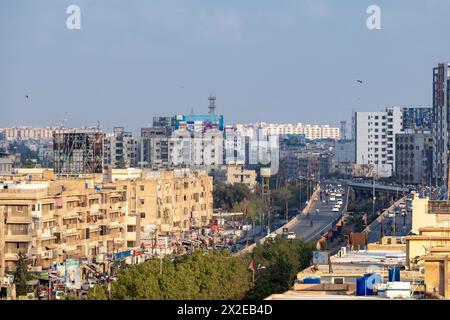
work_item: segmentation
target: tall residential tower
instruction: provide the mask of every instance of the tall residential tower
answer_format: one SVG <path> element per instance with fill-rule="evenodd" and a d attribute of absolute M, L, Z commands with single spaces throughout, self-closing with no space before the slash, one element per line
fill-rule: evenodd
<path fill-rule="evenodd" d="M 433 151 L 433 179 L 435 184 L 439 186 L 447 185 L 448 169 L 448 151 L 450 146 L 449 142 L 450 102 L 449 104 L 450 88 L 450 63 L 441 63 L 433 69 Z"/>

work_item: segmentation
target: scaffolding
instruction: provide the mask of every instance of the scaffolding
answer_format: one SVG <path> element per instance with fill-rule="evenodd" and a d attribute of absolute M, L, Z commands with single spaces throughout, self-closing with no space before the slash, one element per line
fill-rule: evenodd
<path fill-rule="evenodd" d="M 54 172 L 58 175 L 72 175 L 87 174 L 102 173 L 103 153 L 103 144 L 104 134 L 97 128 L 85 128 L 81 129 L 63 129 L 55 130 L 53 137 L 54 139 L 53 145 L 54 155 Z"/>

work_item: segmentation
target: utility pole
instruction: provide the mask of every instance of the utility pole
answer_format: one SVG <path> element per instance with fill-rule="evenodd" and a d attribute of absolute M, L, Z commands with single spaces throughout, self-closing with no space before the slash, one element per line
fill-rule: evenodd
<path fill-rule="evenodd" d="M 300 187 L 299 190 L 299 210 L 301 214 L 302 211 L 302 181 L 300 177 L 299 182 Z"/>
<path fill-rule="evenodd" d="M 286 223 L 290 222 L 289 221 L 288 214 L 288 203 L 289 199 L 288 194 L 288 186 L 287 179 L 285 179 L 285 208 L 286 212 L 285 213 L 286 219 Z"/>

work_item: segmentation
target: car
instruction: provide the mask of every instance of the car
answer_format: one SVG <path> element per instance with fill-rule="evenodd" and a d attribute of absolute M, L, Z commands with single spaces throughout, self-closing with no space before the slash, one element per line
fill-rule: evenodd
<path fill-rule="evenodd" d="M 333 207 L 332 212 L 339 212 L 340 208 L 338 207 Z"/>
<path fill-rule="evenodd" d="M 289 232 L 287 236 L 287 239 L 295 239 L 296 237 L 295 233 L 293 232 Z"/>
<path fill-rule="evenodd" d="M 336 201 L 336 198 L 334 196 L 330 196 L 329 200 L 332 201 Z"/>
<path fill-rule="evenodd" d="M 65 292 L 63 291 L 56 291 L 55 293 L 54 291 L 54 296 L 56 300 L 64 300 L 65 298 Z"/>
<path fill-rule="evenodd" d="M 96 283 L 94 281 L 90 280 L 89 280 L 85 282 L 81 285 L 81 289 L 85 291 L 88 291 L 89 289 L 94 287 Z"/>

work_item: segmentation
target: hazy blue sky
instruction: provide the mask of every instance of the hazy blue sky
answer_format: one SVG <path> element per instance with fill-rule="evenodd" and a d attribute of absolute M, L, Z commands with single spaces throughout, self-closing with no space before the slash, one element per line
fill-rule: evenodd
<path fill-rule="evenodd" d="M 104 129 L 123 124 L 134 131 L 151 122 L 152 116 L 188 113 L 193 109 L 198 114 L 207 112 L 207 96 L 213 92 L 217 97 L 217 111 L 224 115 L 226 123 L 263 121 L 278 122 L 328 123 L 336 125 L 343 119 L 350 120 L 351 110 L 378 110 L 390 105 L 430 105 L 431 99 L 432 67 L 439 62 L 450 60 L 450 1 L 446 0 L 291 0 L 187 0 L 183 1 L 157 0 L 0 0 L 0 127 L 16 125 L 56 125 L 65 117 L 69 126 L 94 125 L 98 119 Z M 382 30 L 369 31 L 366 26 L 367 6 L 374 3 L 381 7 Z M 66 25 L 66 7 L 74 3 L 81 7 L 81 30 L 67 30 Z M 356 79 L 365 80 L 365 87 L 357 87 Z"/>

